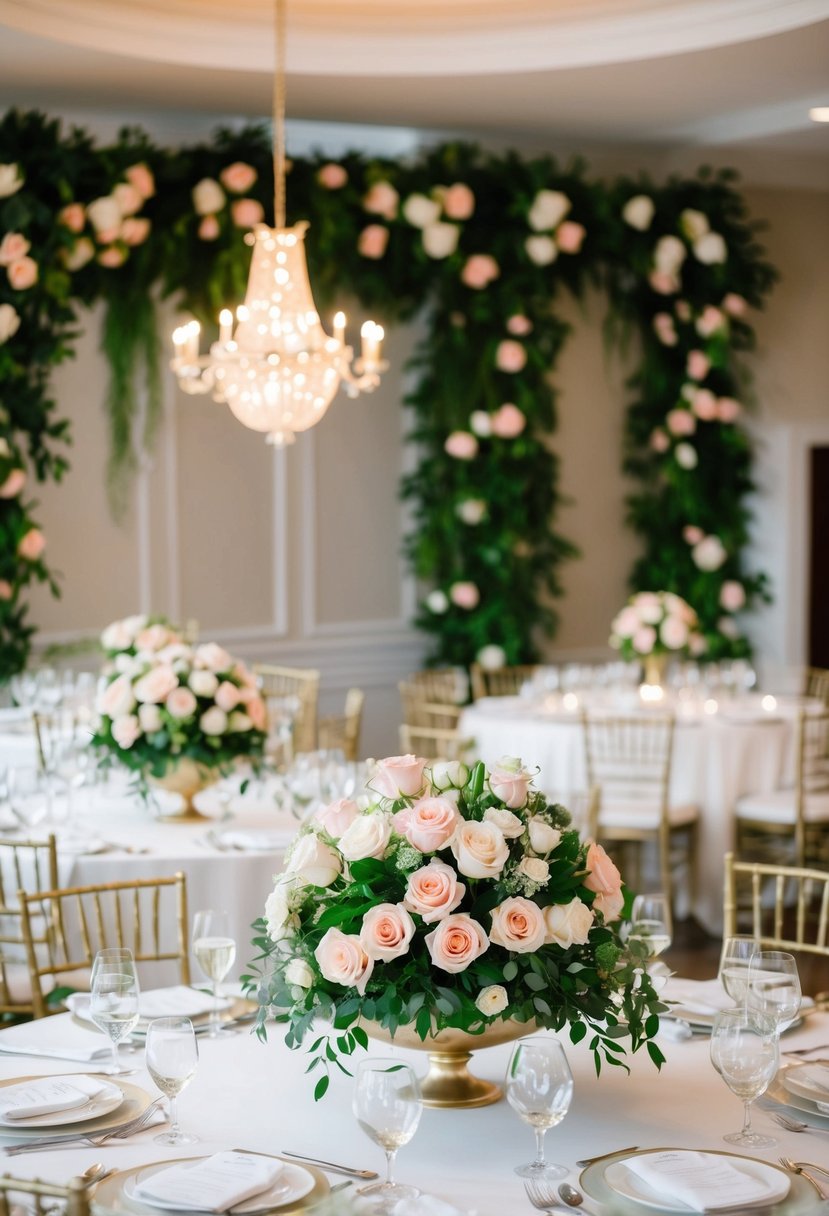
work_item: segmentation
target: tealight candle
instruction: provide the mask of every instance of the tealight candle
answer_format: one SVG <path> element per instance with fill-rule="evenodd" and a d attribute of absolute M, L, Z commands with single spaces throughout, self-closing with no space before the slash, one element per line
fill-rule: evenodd
<path fill-rule="evenodd" d="M 777 700 L 773 695 L 767 694 L 762 697 L 761 704 L 762 709 L 767 712 L 773 712 L 777 707 Z"/>
<path fill-rule="evenodd" d="M 338 311 L 334 316 L 333 320 L 334 336 L 335 340 L 341 345 L 345 345 L 345 336 L 346 316 L 342 311 Z"/>
<path fill-rule="evenodd" d="M 569 713 L 573 713 L 577 711 L 579 707 L 579 700 L 577 695 L 571 691 L 564 694 L 562 700 L 562 704 L 565 711 Z"/>
<path fill-rule="evenodd" d="M 228 309 L 222 309 L 219 315 L 220 329 L 220 343 L 226 347 L 232 339 L 232 331 L 233 313 Z"/>
<path fill-rule="evenodd" d="M 654 703 L 661 702 L 664 696 L 664 691 L 660 685 L 642 684 L 639 688 L 639 693 L 640 697 L 643 702 Z"/>
<path fill-rule="evenodd" d="M 713 698 L 709 698 L 705 700 L 703 707 L 705 713 L 709 715 L 715 715 L 718 711 L 718 702 Z"/>

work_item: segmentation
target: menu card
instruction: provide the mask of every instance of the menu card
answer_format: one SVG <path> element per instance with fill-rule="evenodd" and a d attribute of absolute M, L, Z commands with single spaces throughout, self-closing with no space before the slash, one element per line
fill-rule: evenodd
<path fill-rule="evenodd" d="M 134 1190 L 137 1197 L 185 1209 L 212 1212 L 223 1212 L 246 1199 L 271 1189 L 285 1166 L 280 1160 L 226 1150 L 191 1165 L 177 1165 L 141 1180 Z"/>
<path fill-rule="evenodd" d="M 678 1150 L 667 1150 L 624 1159 L 624 1168 L 644 1182 L 660 1196 L 686 1204 L 696 1212 L 704 1212 L 714 1209 L 721 1210 L 769 1201 L 778 1192 L 768 1178 L 750 1174 L 738 1168 L 727 1158 L 702 1152 Z M 788 1181 L 781 1176 L 781 1185 Z"/>
<path fill-rule="evenodd" d="M 84 1105 L 107 1089 L 107 1085 L 101 1081 L 84 1075 L 71 1077 L 46 1077 L 4 1088 L 0 1093 L 0 1120 L 20 1120 L 76 1108 Z"/>

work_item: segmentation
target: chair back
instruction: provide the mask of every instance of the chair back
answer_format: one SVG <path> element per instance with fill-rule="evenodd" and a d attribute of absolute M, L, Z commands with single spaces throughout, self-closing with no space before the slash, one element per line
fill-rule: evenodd
<path fill-rule="evenodd" d="M 346 695 L 345 707 L 343 715 L 331 715 L 320 717 L 318 721 L 318 744 L 320 749 L 341 749 L 347 762 L 359 760 L 359 742 L 363 709 L 365 698 L 363 691 L 357 688 L 350 688 Z"/>
<path fill-rule="evenodd" d="M 254 664 L 252 669 L 255 675 L 272 723 L 277 723 L 289 714 L 293 721 L 289 751 L 293 753 L 315 750 L 317 737 L 317 717 L 320 675 L 319 670 L 294 668 L 267 664 Z M 284 738 L 276 739 L 272 742 L 286 742 Z"/>
<path fill-rule="evenodd" d="M 44 840 L 0 841 L 0 1012 L 25 1014 L 33 1011 L 28 981 L 20 981 L 26 969 L 26 948 L 22 925 L 22 914 L 18 894 L 22 888 L 33 894 L 56 888 L 58 881 L 56 846 L 54 834 Z"/>
<path fill-rule="evenodd" d="M 810 806 L 817 798 L 824 802 L 829 798 L 829 709 L 819 714 L 810 714 L 804 711 L 799 714 L 797 728 L 797 763 L 795 836 L 796 858 L 801 861 L 829 858 L 829 829 L 825 818 L 813 825 L 810 820 Z M 821 836 L 824 842 L 821 850 L 820 845 Z"/>
<path fill-rule="evenodd" d="M 819 699 L 825 707 L 829 708 L 829 669 L 814 667 L 807 667 L 804 676 L 803 695 Z"/>
<path fill-rule="evenodd" d="M 506 666 L 492 669 L 485 668 L 477 663 L 472 663 L 470 670 L 472 697 L 475 701 L 483 697 L 514 696 L 519 694 L 523 685 L 535 676 L 539 669 L 538 664 Z"/>
<path fill-rule="evenodd" d="M 642 714 L 627 716 L 582 715 L 588 785 L 591 792 L 590 832 L 595 837 L 603 810 L 610 809 L 645 811 L 657 811 L 662 824 L 667 825 L 668 797 L 674 729 L 673 715 Z"/>
<path fill-rule="evenodd" d="M 44 986 L 88 970 L 98 950 L 111 947 L 129 947 L 138 963 L 171 962 L 177 965 L 179 983 L 189 984 L 189 967 L 186 888 L 185 875 L 180 872 L 170 877 L 133 880 L 67 888 L 58 888 L 37 892 L 19 891 L 22 930 L 30 976 L 34 1017 L 42 1017 L 48 1012 L 44 998 Z"/>
<path fill-rule="evenodd" d="M 443 728 L 402 724 L 399 730 L 401 753 L 406 754 L 414 754 L 432 760 L 465 760 L 474 743 L 472 739 L 462 739 L 456 730 Z"/>
<path fill-rule="evenodd" d="M 0 1177 L 0 1216 L 10 1216 L 14 1213 L 25 1213 L 29 1216 L 54 1216 L 62 1211 L 67 1216 L 90 1216 L 91 1212 L 89 1183 L 81 1177 L 75 1177 L 65 1184 L 48 1183 L 37 1179 L 21 1179 L 6 1174 Z"/>
<path fill-rule="evenodd" d="M 829 872 L 800 867 L 736 861 L 732 852 L 725 856 L 724 937 L 748 931 L 759 940 L 761 948 L 793 952 L 798 951 L 829 957 Z M 740 920 L 740 911 L 746 912 L 747 927 Z"/>
<path fill-rule="evenodd" d="M 404 680 L 398 686 L 400 692 L 403 721 L 411 726 L 451 730 L 457 726 L 462 710 L 461 704 L 430 700 L 425 696 L 421 685 Z"/>
<path fill-rule="evenodd" d="M 412 686 L 422 701 L 462 707 L 469 699 L 469 682 L 465 669 L 458 667 L 450 668 L 427 668 L 411 674 L 406 678 L 405 683 Z"/>

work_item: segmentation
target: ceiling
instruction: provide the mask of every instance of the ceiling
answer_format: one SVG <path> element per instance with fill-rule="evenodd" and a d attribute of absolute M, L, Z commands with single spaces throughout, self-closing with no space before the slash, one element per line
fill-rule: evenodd
<path fill-rule="evenodd" d="M 652 144 L 663 148 L 740 145 L 797 152 L 829 160 L 829 126 L 809 122 L 809 106 L 829 104 L 829 0 L 288 0 L 288 113 L 296 118 L 579 141 L 589 144 Z M 96 108 L 125 114 L 172 110 L 218 116 L 268 115 L 271 107 L 274 0 L 0 0 L 0 106 L 16 104 L 60 111 Z"/>

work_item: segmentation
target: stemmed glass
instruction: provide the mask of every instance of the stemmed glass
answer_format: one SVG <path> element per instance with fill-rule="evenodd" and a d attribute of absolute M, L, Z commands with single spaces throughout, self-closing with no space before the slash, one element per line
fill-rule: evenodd
<path fill-rule="evenodd" d="M 118 1044 L 134 1030 L 139 1018 L 139 985 L 132 950 L 124 948 L 113 948 L 98 951 L 93 962 L 90 985 L 90 1016 L 95 1025 L 110 1037 L 114 1072 L 118 1074 L 125 1071 L 121 1065 L 118 1052 Z"/>
<path fill-rule="evenodd" d="M 385 1180 L 360 1189 L 358 1193 L 380 1201 L 380 1206 L 371 1209 L 377 1212 L 390 1212 L 400 1199 L 416 1198 L 420 1193 L 418 1188 L 397 1183 L 392 1179 L 397 1150 L 411 1140 L 417 1129 L 422 1112 L 422 1102 L 418 1081 L 412 1069 L 389 1058 L 370 1058 L 361 1061 L 357 1071 L 352 1103 L 353 1112 L 362 1130 L 385 1151 L 387 1167 Z"/>
<path fill-rule="evenodd" d="M 736 1006 L 741 1007 L 745 1004 L 748 985 L 750 960 L 759 950 L 759 941 L 751 935 L 734 935 L 724 939 L 718 973 L 718 977 L 726 993 L 734 1002 Z"/>
<path fill-rule="evenodd" d="M 544 1155 L 544 1139 L 548 1129 L 558 1125 L 568 1112 L 573 1092 L 573 1079 L 563 1047 L 557 1039 L 535 1037 L 522 1040 L 513 1049 L 506 1077 L 506 1098 L 519 1117 L 534 1129 L 536 1140 L 536 1157 L 531 1163 L 517 1167 L 514 1172 L 523 1177 L 538 1179 L 556 1179 L 566 1177 L 567 1168 L 546 1162 Z"/>
<path fill-rule="evenodd" d="M 774 1035 L 765 1032 L 747 1009 L 730 1009 L 717 1014 L 713 1024 L 710 1047 L 712 1063 L 732 1092 L 744 1101 L 744 1117 L 742 1130 L 724 1136 L 724 1141 L 747 1147 L 761 1147 L 776 1144 L 775 1138 L 751 1131 L 751 1103 L 767 1089 L 777 1070 L 779 1059 L 778 1041 Z"/>
<path fill-rule="evenodd" d="M 220 1017 L 221 984 L 233 965 L 236 954 L 236 941 L 230 934 L 228 913 L 224 911 L 203 910 L 195 913 L 193 927 L 193 952 L 201 970 L 213 983 L 213 1006 L 210 1013 L 208 1037 L 214 1038 L 223 1033 Z"/>
<path fill-rule="evenodd" d="M 638 942 L 647 952 L 647 971 L 653 976 L 658 976 L 660 984 L 664 984 L 671 971 L 662 963 L 654 966 L 655 961 L 661 953 L 671 945 L 673 935 L 670 899 L 662 893 L 637 895 L 634 901 L 631 914 L 631 925 L 627 937 L 627 942 Z"/>
<path fill-rule="evenodd" d="M 153 1137 L 156 1142 L 169 1145 L 179 1145 L 199 1142 L 199 1136 L 182 1132 L 178 1119 L 177 1099 L 180 1092 L 187 1086 L 194 1075 L 198 1064 L 198 1047 L 192 1023 L 187 1017 L 166 1017 L 150 1021 L 146 1042 L 146 1065 L 155 1084 L 170 1101 L 170 1130 Z"/>
<path fill-rule="evenodd" d="M 779 951 L 757 951 L 752 956 L 749 963 L 746 998 L 747 1007 L 764 1030 L 776 1038 L 794 1022 L 799 1012 L 802 998 L 800 981 L 796 960 L 792 954 Z"/>

